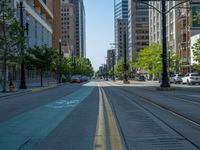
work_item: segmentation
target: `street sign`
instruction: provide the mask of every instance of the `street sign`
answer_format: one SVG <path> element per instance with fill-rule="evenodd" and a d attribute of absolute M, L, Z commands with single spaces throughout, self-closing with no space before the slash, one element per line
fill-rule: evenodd
<path fill-rule="evenodd" d="M 200 29 L 200 4 L 191 4 L 191 28 L 194 29 Z"/>

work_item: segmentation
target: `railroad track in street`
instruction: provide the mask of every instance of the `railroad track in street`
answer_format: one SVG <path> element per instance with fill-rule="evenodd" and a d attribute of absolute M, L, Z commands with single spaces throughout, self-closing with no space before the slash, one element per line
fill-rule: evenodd
<path fill-rule="evenodd" d="M 143 102 L 147 103 L 154 106 L 155 107 L 165 112 L 167 112 L 174 116 L 175 117 L 187 122 L 189 124 L 192 126 L 194 126 L 199 129 L 200 129 L 200 123 L 197 122 L 197 121 L 190 118 L 176 111 L 166 107 L 154 101 L 139 94 L 132 91 L 131 94 L 132 94 L 138 97 L 143 100 Z M 130 92 L 131 91 L 127 91 L 127 90 L 120 87 L 120 89 L 125 92 L 123 93 L 127 93 L 123 95 L 128 98 L 131 103 L 139 105 L 142 108 L 155 117 L 166 125 L 190 143 L 195 147 L 198 149 L 200 149 L 200 146 L 195 143 L 191 140 L 176 129 L 172 127 L 169 123 L 162 118 L 161 118 L 143 105 L 137 101 L 132 98 L 131 99 Z"/>
<path fill-rule="evenodd" d="M 154 107 L 166 113 L 168 113 L 172 115 L 174 117 L 185 122 L 191 126 L 199 130 L 200 132 L 200 125 L 199 121 L 196 120 L 189 117 L 188 116 L 181 113 L 173 109 L 153 100 L 135 92 L 132 89 L 132 91 L 125 89 L 122 87 L 119 86 L 114 88 L 118 88 L 125 94 L 123 94 L 129 101 L 131 103 L 135 105 L 135 104 L 139 106 L 146 111 L 152 115 L 163 123 L 178 134 L 178 135 L 182 137 L 187 141 L 192 144 L 192 145 L 198 149 L 200 149 L 200 145 L 196 143 L 171 125 L 165 120 L 157 114 L 156 114 L 150 109 L 146 107 L 145 107 L 144 103 Z M 200 103 L 196 102 L 191 102 L 186 100 L 182 100 L 182 101 L 187 102 L 191 104 L 199 105 Z M 133 96 L 135 97 L 136 95 L 139 99 L 140 97 L 140 103 L 139 100 L 134 100 Z M 107 84 L 111 86 L 113 85 L 109 83 L 108 83 Z M 142 100 L 143 104 L 141 104 L 141 102 Z M 166 95 L 168 96 L 167 93 Z"/>
<path fill-rule="evenodd" d="M 167 97 L 171 96 L 169 97 L 174 98 L 178 100 L 193 104 L 198 105 L 200 105 L 200 100 L 196 100 L 196 98 L 195 98 L 191 96 L 190 95 L 190 100 L 187 99 L 179 96 L 178 95 L 174 96 L 176 95 L 167 94 L 162 92 L 156 91 L 158 93 L 162 95 L 169 96 Z M 155 92 L 155 90 L 149 89 L 142 87 L 137 87 L 148 91 Z M 120 85 L 122 84 L 116 83 L 114 84 Z M 111 85 L 113 84 L 107 83 Z M 200 99 L 200 96 L 199 97 Z"/>

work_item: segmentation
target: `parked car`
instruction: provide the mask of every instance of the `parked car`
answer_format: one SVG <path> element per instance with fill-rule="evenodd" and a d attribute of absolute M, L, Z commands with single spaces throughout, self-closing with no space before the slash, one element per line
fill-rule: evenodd
<path fill-rule="evenodd" d="M 70 80 L 70 83 L 80 83 L 81 81 L 81 76 L 79 75 L 73 75 Z"/>
<path fill-rule="evenodd" d="M 200 74 L 198 73 L 189 73 L 185 75 L 186 76 L 182 78 L 182 84 L 186 84 L 190 85 L 193 84 L 193 85 L 197 83 L 200 84 Z"/>
<path fill-rule="evenodd" d="M 85 76 L 82 76 L 81 78 L 81 82 L 85 82 L 89 80 L 89 77 Z"/>
<path fill-rule="evenodd" d="M 176 74 L 170 77 L 170 83 L 173 83 L 178 84 L 176 83 L 180 84 L 182 82 L 182 78 L 186 75 L 180 74 Z"/>
<path fill-rule="evenodd" d="M 145 76 L 141 75 L 137 76 L 135 78 L 136 81 L 145 81 L 146 80 Z"/>

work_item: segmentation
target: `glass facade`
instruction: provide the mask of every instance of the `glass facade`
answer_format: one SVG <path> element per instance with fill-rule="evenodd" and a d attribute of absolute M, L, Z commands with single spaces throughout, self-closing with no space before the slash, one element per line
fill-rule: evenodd
<path fill-rule="evenodd" d="M 85 20 L 85 10 L 83 0 L 74 0 L 73 2 L 75 6 L 76 23 L 76 45 L 75 52 L 76 50 L 75 55 L 78 57 L 86 57 L 86 34 L 85 29 L 86 31 Z"/>
<path fill-rule="evenodd" d="M 118 59 L 115 60 L 118 61 L 122 56 L 123 58 L 123 53 L 124 49 L 123 48 L 124 46 L 124 42 L 129 43 L 126 41 L 124 41 L 123 37 L 125 32 L 127 36 L 128 30 L 127 26 L 128 20 L 128 0 L 114 0 L 114 16 L 115 32 L 115 40 L 116 48 L 115 46 L 116 51 L 116 55 Z M 123 26 L 122 24 L 123 21 Z M 128 52 L 127 53 L 128 55 Z"/>

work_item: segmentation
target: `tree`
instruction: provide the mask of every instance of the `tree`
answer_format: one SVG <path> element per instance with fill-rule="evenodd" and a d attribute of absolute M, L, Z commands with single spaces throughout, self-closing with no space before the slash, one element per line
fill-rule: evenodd
<path fill-rule="evenodd" d="M 148 74 L 156 76 L 162 72 L 162 57 L 161 59 L 162 50 L 161 45 L 157 44 L 153 44 L 148 47 L 145 48 L 139 52 L 138 57 L 135 64 L 134 63 L 134 68 L 135 68 L 140 71 L 147 71 L 148 73 Z M 179 57 L 177 56 L 175 52 L 171 51 L 173 52 L 170 52 L 170 59 L 168 56 L 169 67 L 169 71 L 171 72 L 175 71 L 173 70 L 179 67 L 178 66 L 176 62 L 179 61 Z M 168 55 L 169 57 L 169 52 Z"/>
<path fill-rule="evenodd" d="M 118 64 L 115 64 L 114 69 L 114 75 L 118 77 L 121 77 L 122 78 L 124 74 L 124 59 L 123 58 L 121 59 L 116 63 Z M 132 62 L 128 61 L 128 65 L 129 67 L 128 72 L 130 72 L 130 67 L 131 69 L 130 65 L 131 67 L 131 63 Z M 111 73 L 113 72 L 111 68 L 110 74 Z"/>
<path fill-rule="evenodd" d="M 16 19 L 16 15 L 14 10 L 10 8 L 9 4 L 10 2 L 10 0 L 1 0 L 0 3 L 0 57 L 2 61 L 3 79 L 3 92 L 7 91 L 6 90 L 6 78 L 7 76 L 6 71 L 7 67 L 11 62 L 16 61 L 16 57 L 20 54 L 19 51 L 21 43 L 25 43 L 25 38 L 21 36 L 21 32 L 24 32 L 22 28 L 20 26 Z"/>
<path fill-rule="evenodd" d="M 196 62 L 193 66 L 194 70 L 198 71 L 199 73 L 200 71 L 200 38 L 196 40 L 198 41 L 197 42 L 193 44 L 192 48 L 194 57 L 194 59 Z"/>
<path fill-rule="evenodd" d="M 49 48 L 45 46 L 39 47 L 36 46 L 36 47 L 28 49 L 25 58 L 26 65 L 28 68 L 32 68 L 38 70 L 40 72 L 41 84 L 41 88 L 43 85 L 43 75 L 45 72 L 46 71 L 52 71 L 54 64 L 55 59 L 56 61 L 57 55 L 56 50 L 52 48 Z"/>
<path fill-rule="evenodd" d="M 91 62 L 89 59 L 85 58 L 78 58 L 76 62 L 77 63 L 76 66 L 76 74 L 78 74 L 86 76 L 91 76 L 89 77 L 93 76 L 94 73 Z"/>
<path fill-rule="evenodd" d="M 157 44 L 153 44 L 150 46 L 145 48 L 139 52 L 138 57 L 135 64 L 134 65 L 136 69 L 140 71 L 144 71 L 144 70 L 148 72 L 148 73 L 152 75 L 152 74 L 156 74 L 161 73 L 162 69 L 161 54 L 162 54 L 161 47 L 161 46 Z"/>
<path fill-rule="evenodd" d="M 123 59 L 120 59 L 114 67 L 114 72 L 115 76 L 120 77 L 124 76 L 123 75 L 123 66 L 124 62 Z"/>

